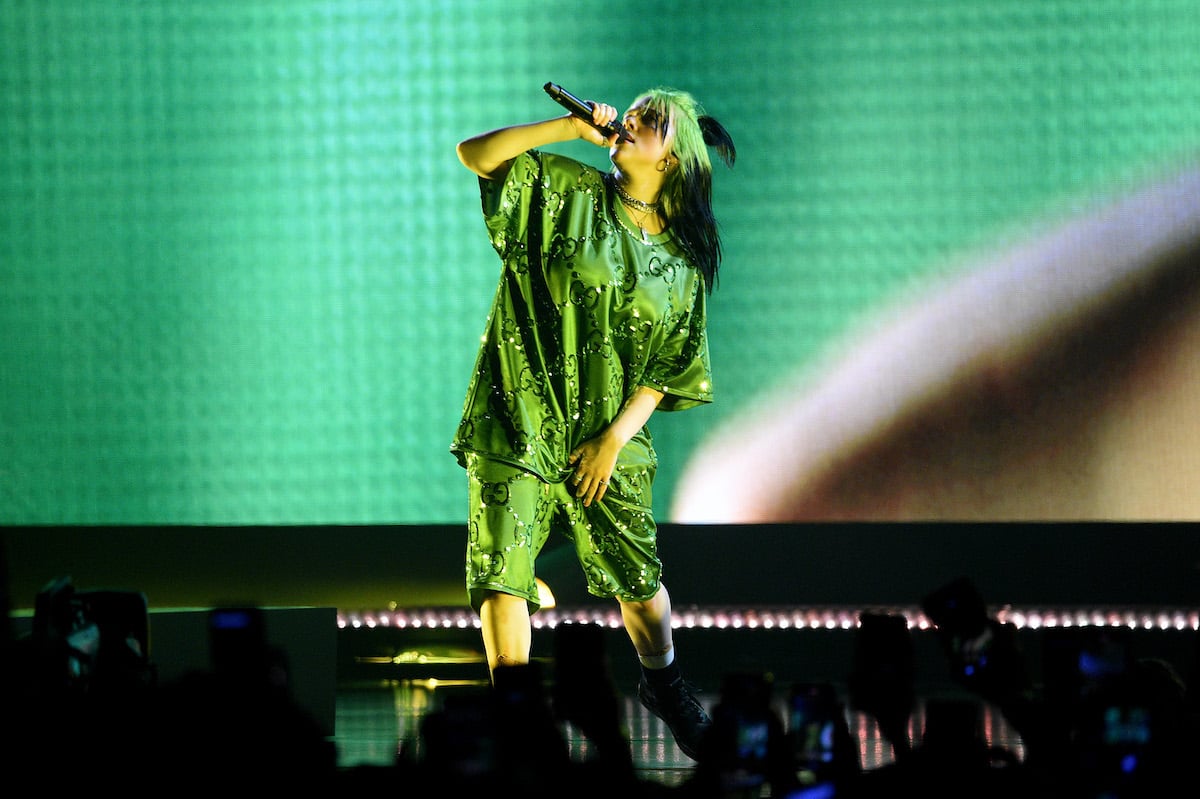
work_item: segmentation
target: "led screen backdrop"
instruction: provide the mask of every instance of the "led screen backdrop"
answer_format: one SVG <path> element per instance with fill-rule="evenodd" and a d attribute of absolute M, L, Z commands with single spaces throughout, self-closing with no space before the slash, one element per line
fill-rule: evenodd
<path fill-rule="evenodd" d="M 480 218 L 476 181 L 455 159 L 454 143 L 480 130 L 560 113 L 540 87 L 550 79 L 585 97 L 624 105 L 641 89 L 661 83 L 689 89 L 733 132 L 739 164 L 715 173 L 715 202 L 727 256 L 710 319 L 717 403 L 651 420 L 662 463 L 655 502 L 663 517 L 687 455 L 710 429 L 852 328 L 865 312 L 939 268 L 947 257 L 1045 209 L 1181 158 L 1200 140 L 1200 6 L 1189 0 L 902 2 L 584 3 L 549 0 L 150 2 L 10 0 L 0 7 L 0 521 L 7 524 L 197 524 L 452 523 L 465 516 L 465 477 L 447 450 L 499 270 Z M 600 164 L 601 151 L 573 141 L 555 149 Z"/>

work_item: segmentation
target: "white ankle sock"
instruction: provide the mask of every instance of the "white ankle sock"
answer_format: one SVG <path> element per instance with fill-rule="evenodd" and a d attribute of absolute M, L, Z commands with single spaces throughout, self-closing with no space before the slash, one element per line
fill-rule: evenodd
<path fill-rule="evenodd" d="M 639 654 L 638 657 L 641 665 L 648 669 L 662 669 L 671 665 L 674 661 L 674 650 L 673 647 L 660 655 L 647 656 Z"/>

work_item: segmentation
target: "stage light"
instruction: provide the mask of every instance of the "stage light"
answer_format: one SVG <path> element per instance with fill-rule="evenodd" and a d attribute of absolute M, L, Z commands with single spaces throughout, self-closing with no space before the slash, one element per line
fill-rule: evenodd
<path fill-rule="evenodd" d="M 540 578 L 535 578 L 538 592 L 539 602 L 542 609 L 551 609 L 556 607 L 556 600 L 549 586 Z"/>

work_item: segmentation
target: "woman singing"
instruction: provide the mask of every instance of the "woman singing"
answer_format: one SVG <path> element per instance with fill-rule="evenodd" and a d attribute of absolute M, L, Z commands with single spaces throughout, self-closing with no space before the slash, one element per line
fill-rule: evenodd
<path fill-rule="evenodd" d="M 662 581 L 651 495 L 658 460 L 646 425 L 654 410 L 679 411 L 713 400 L 706 327 L 706 301 L 715 285 L 722 252 L 712 207 L 710 145 L 730 167 L 737 156 L 730 134 L 686 92 L 658 87 L 639 96 L 620 119 L 631 140 L 601 131 L 618 119 L 615 107 L 592 102 L 592 124 L 574 114 L 497 129 L 463 140 L 456 149 L 462 163 L 479 176 L 484 219 L 503 268 L 451 450 L 468 472 L 469 500 L 466 582 L 470 604 L 479 613 L 489 670 L 529 661 L 532 632 L 530 614 L 539 608 L 534 562 L 553 529 L 573 542 L 590 594 L 615 599 L 641 664 L 639 701 L 668 724 L 681 750 L 694 759 L 710 719 L 681 675 L 673 646 L 670 596 Z M 537 148 L 580 137 L 609 150 L 609 172 Z"/>

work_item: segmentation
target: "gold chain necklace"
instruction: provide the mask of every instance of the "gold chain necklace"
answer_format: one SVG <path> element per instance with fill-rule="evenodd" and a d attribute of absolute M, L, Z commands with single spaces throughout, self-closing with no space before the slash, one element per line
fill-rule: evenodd
<path fill-rule="evenodd" d="M 628 210 L 631 218 L 636 224 L 641 235 L 642 244 L 652 244 L 645 226 L 645 221 L 651 213 L 657 213 L 661 207 L 661 202 L 648 203 L 631 197 L 610 173 L 609 178 L 618 197 Z M 641 211 L 640 216 L 634 217 L 635 211 Z"/>
<path fill-rule="evenodd" d="M 651 212 L 658 212 L 661 208 L 661 202 L 648 203 L 635 198 L 627 192 L 614 177 L 612 181 L 615 191 L 623 202 L 628 206 L 642 211 L 647 214 Z"/>

